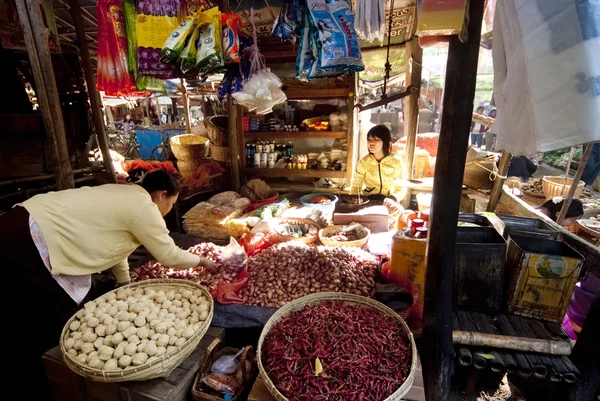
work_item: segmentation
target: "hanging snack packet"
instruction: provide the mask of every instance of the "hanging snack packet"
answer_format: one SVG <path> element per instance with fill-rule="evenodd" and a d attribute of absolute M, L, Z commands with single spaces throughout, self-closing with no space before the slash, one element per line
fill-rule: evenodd
<path fill-rule="evenodd" d="M 216 7 L 206 12 L 202 13 L 198 19 L 200 27 L 196 65 L 197 69 L 202 76 L 223 70 L 224 66 L 222 55 L 222 46 L 221 37 L 222 33 L 221 24 L 221 14 Z"/>
<path fill-rule="evenodd" d="M 348 1 L 344 0 L 333 2 L 327 2 L 327 0 L 307 0 L 309 15 L 313 33 L 313 39 L 316 43 L 318 51 L 318 68 L 326 71 L 335 70 L 342 72 L 364 70 L 358 38 L 354 29 L 354 16 L 350 8 Z"/>
<path fill-rule="evenodd" d="M 179 25 L 168 37 L 161 51 L 160 60 L 163 63 L 173 62 L 177 60 L 185 47 L 188 39 L 196 26 L 193 17 L 189 17 L 186 21 Z"/>
<path fill-rule="evenodd" d="M 196 63 L 197 51 L 197 46 L 199 31 L 200 29 L 194 28 L 189 38 L 186 46 L 181 53 L 179 60 L 181 69 L 184 74 L 191 70 L 195 67 Z"/>
<path fill-rule="evenodd" d="M 296 77 L 301 80 L 307 80 L 308 78 L 311 67 L 316 60 L 315 54 L 313 51 L 311 29 L 308 15 L 306 12 L 302 21 L 302 27 L 300 33 L 300 43 L 296 63 Z"/>
<path fill-rule="evenodd" d="M 284 0 L 277 18 L 273 26 L 272 35 L 277 37 L 284 41 L 288 40 L 294 43 L 298 37 L 299 31 L 301 24 L 302 9 L 299 5 L 299 0 Z"/>
<path fill-rule="evenodd" d="M 239 49 L 240 45 L 239 34 L 241 26 L 241 18 L 232 12 L 229 14 L 222 14 L 223 36 L 223 40 L 222 40 L 224 56 L 224 62 L 227 64 L 236 63 L 240 63 L 240 53 Z"/>

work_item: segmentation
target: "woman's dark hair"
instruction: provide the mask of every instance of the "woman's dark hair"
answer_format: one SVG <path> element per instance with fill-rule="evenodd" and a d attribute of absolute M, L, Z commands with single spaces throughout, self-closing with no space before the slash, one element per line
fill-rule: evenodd
<path fill-rule="evenodd" d="M 390 153 L 390 145 L 392 141 L 391 133 L 389 129 L 384 125 L 376 125 L 369 130 L 367 134 L 367 138 L 371 137 L 372 138 L 378 138 L 382 140 L 383 144 L 383 150 L 384 156 L 388 156 Z"/>
<path fill-rule="evenodd" d="M 544 208 L 548 210 L 549 217 L 555 222 L 557 218 L 557 214 L 561 211 L 564 201 L 560 201 L 559 203 L 554 203 L 553 199 L 550 199 L 540 206 L 539 205 L 538 209 L 542 209 Z M 583 205 L 581 201 L 577 199 L 573 199 L 567 211 L 566 218 L 580 217 L 584 214 Z"/>
<path fill-rule="evenodd" d="M 157 170 L 150 172 L 142 168 L 138 168 L 128 171 L 129 177 L 127 181 L 140 185 L 149 193 L 157 191 L 166 191 L 167 196 L 173 196 L 179 194 L 180 188 L 176 179 L 169 173 L 163 170 Z"/>

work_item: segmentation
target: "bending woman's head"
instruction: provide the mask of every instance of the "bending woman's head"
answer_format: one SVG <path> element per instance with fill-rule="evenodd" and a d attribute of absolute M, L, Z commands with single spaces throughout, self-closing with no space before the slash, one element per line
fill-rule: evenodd
<path fill-rule="evenodd" d="M 169 213 L 177 200 L 180 190 L 178 183 L 174 177 L 168 172 L 161 170 L 157 170 L 149 173 L 143 169 L 136 169 L 129 172 L 131 181 L 139 185 L 147 191 L 163 216 Z"/>
<path fill-rule="evenodd" d="M 388 156 L 391 152 L 392 146 L 392 139 L 390 130 L 384 125 L 376 125 L 368 131 L 367 136 L 368 148 L 370 153 L 375 155 L 382 151 L 384 156 Z"/>
<path fill-rule="evenodd" d="M 567 211 L 565 218 L 562 223 L 563 226 L 568 226 L 578 219 L 584 214 L 583 205 L 581 201 L 577 199 L 573 199 Z M 539 210 L 554 221 L 556 222 L 558 216 L 563 206 L 564 201 L 560 201 L 555 203 L 553 199 L 550 199 L 540 206 L 538 208 Z"/>

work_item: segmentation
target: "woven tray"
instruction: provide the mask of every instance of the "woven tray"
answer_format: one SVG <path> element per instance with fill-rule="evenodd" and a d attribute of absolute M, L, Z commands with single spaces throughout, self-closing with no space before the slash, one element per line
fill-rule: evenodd
<path fill-rule="evenodd" d="M 66 365 L 77 374 L 95 381 L 106 382 L 143 381 L 161 377 L 166 377 L 194 351 L 207 331 L 213 318 L 214 308 L 212 297 L 206 288 L 192 281 L 171 279 L 156 279 L 143 281 L 125 286 L 114 290 L 98 298 L 98 300 L 105 299 L 109 294 L 114 293 L 120 289 L 127 288 L 135 289 L 140 288 L 150 288 L 159 289 L 179 287 L 193 290 L 201 290 L 210 303 L 209 315 L 199 330 L 181 346 L 176 349 L 166 353 L 151 362 L 135 367 L 120 371 L 105 371 L 91 368 L 82 364 L 67 354 L 64 341 L 70 332 L 69 325 L 76 319 L 76 315 L 72 316 L 63 328 L 60 340 L 60 349 Z"/>
<path fill-rule="evenodd" d="M 216 338 L 209 346 L 206 352 L 206 356 L 197 373 L 191 390 L 192 396 L 196 401 L 223 401 L 222 397 L 213 396 L 202 391 L 203 384 L 201 382 L 203 375 L 208 373 L 213 363 L 224 355 L 234 355 L 238 353 L 239 349 L 230 347 L 224 347 L 224 343 L 220 339 Z M 238 358 L 240 364 L 235 375 L 238 382 L 242 381 L 240 389 L 231 400 L 236 401 L 249 390 L 256 376 L 256 362 L 254 350 L 251 346 L 247 346 Z"/>
<path fill-rule="evenodd" d="M 393 318 L 402 327 L 410 342 L 412 354 L 410 372 L 404 383 L 389 397 L 383 401 L 400 401 L 404 395 L 406 395 L 412 386 L 414 380 L 417 362 L 417 351 L 413 336 L 407 325 L 401 317 L 391 309 L 381 303 L 368 298 L 357 295 L 333 292 L 323 292 L 325 293 L 312 294 L 298 299 L 288 303 L 277 311 L 268 321 L 262 331 L 259 339 L 257 353 L 257 360 L 259 373 L 269 391 L 277 401 L 290 401 L 279 392 L 269 377 L 262 363 L 262 348 L 266 337 L 271 329 L 282 319 L 288 315 L 301 309 L 308 305 L 313 305 L 328 301 L 341 301 L 360 306 L 372 308 L 387 316 Z"/>
<path fill-rule="evenodd" d="M 319 237 L 318 233 L 319 229 L 318 225 L 311 219 L 295 218 L 276 218 L 275 221 L 278 221 L 278 225 L 282 224 L 301 225 L 305 224 L 313 226 L 318 232 L 313 236 L 309 235 L 297 238 L 297 237 L 280 234 L 275 226 L 275 231 L 277 234 L 280 242 L 285 242 L 294 241 L 301 242 L 307 244 L 314 243 Z"/>

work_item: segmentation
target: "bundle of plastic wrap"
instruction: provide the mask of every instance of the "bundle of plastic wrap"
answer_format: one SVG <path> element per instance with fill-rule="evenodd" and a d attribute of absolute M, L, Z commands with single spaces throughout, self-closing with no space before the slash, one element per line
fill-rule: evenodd
<path fill-rule="evenodd" d="M 104 91 L 108 95 L 127 95 L 137 91 L 132 78 L 129 72 L 128 65 L 127 40 L 124 21 L 123 5 L 121 1 L 117 0 L 98 0 L 97 5 L 98 33 L 98 53 L 97 86 L 100 91 Z"/>
<path fill-rule="evenodd" d="M 356 5 L 356 17 L 355 26 L 356 32 L 360 38 L 371 43 L 376 39 L 378 39 L 380 43 L 383 43 L 386 30 L 386 19 L 384 5 L 384 0 L 359 0 Z"/>

